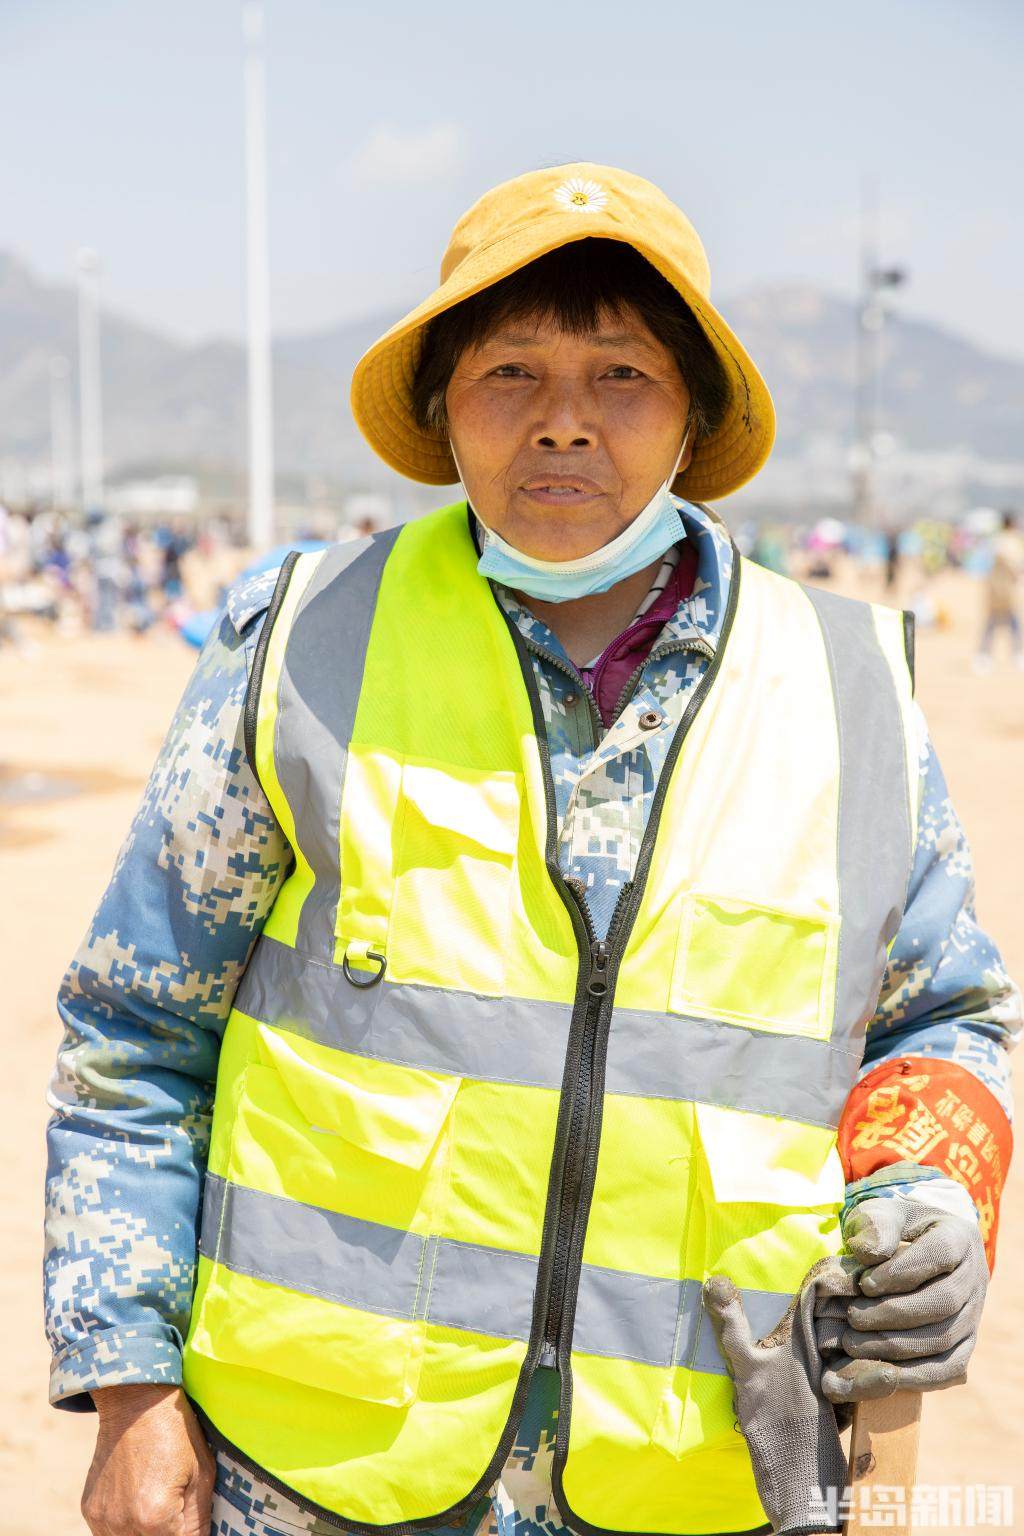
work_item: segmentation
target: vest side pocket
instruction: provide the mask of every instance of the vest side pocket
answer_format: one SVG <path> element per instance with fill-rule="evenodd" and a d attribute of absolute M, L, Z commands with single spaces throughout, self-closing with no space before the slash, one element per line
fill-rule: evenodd
<path fill-rule="evenodd" d="M 416 1399 L 425 1343 L 424 1315 L 436 1245 L 431 1239 L 443 1226 L 449 1179 L 451 1112 L 461 1079 L 354 1056 L 264 1025 L 257 1025 L 258 1058 L 246 1067 L 232 1130 L 219 1225 L 211 1240 L 204 1221 L 203 1251 L 210 1266 L 191 1340 L 191 1349 L 209 1358 L 389 1409 L 407 1407 Z"/>
<path fill-rule="evenodd" d="M 839 919 L 826 913 L 792 912 L 767 907 L 739 898 L 692 893 L 684 899 L 668 1002 L 672 1012 L 734 1023 L 761 1030 L 818 1039 L 829 1039 L 833 1023 Z"/>
<path fill-rule="evenodd" d="M 374 1156 L 395 1162 L 410 1170 L 423 1170 L 445 1125 L 461 1081 L 458 1077 L 348 1053 L 257 1023 L 258 1050 L 263 1063 L 277 1072 L 285 1089 L 313 1131 L 336 1136 Z"/>
<path fill-rule="evenodd" d="M 390 1409 L 403 1409 L 415 1402 L 424 1347 L 423 1326 L 418 1322 L 364 1311 L 333 1300 L 319 1298 L 218 1262 L 213 1263 L 189 1342 L 190 1350 L 213 1361 Z"/>
<path fill-rule="evenodd" d="M 796 1292 L 809 1266 L 839 1246 L 838 1215 L 846 1188 L 833 1130 L 772 1116 L 700 1104 L 695 1107 L 698 1131 L 697 1161 L 704 1218 L 702 1280 L 716 1274 L 727 1274 L 739 1288 L 755 1293 L 784 1295 Z"/>
<path fill-rule="evenodd" d="M 694 1107 L 696 1127 L 685 1264 L 694 1285 L 688 1301 L 684 1328 L 676 1332 L 687 1348 L 676 1348 L 677 1367 L 663 1393 L 651 1437 L 654 1444 L 679 1459 L 696 1450 L 746 1458 L 745 1448 L 734 1428 L 732 1384 L 703 1304 L 702 1282 L 714 1274 L 726 1274 L 743 1293 L 744 1308 L 755 1338 L 764 1336 L 779 1320 L 813 1262 L 841 1247 L 837 1215 L 846 1189 L 833 1131 L 782 1118 L 698 1103 Z"/>

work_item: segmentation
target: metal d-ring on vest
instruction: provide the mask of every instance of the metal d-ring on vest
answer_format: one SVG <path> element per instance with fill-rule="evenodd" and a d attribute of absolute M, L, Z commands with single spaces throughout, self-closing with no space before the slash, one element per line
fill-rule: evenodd
<path fill-rule="evenodd" d="M 358 972 L 354 972 L 350 966 L 347 953 L 343 959 L 342 968 L 346 979 L 354 986 L 361 989 L 367 989 L 374 986 L 381 981 L 385 973 L 387 964 L 386 957 L 378 952 L 367 950 L 366 959 L 379 962 L 379 970 L 368 978 L 360 979 Z"/>

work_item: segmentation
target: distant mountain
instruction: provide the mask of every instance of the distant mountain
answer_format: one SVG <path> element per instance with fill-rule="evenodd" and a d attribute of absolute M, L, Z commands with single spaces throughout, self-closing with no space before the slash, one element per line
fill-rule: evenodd
<path fill-rule="evenodd" d="M 229 340 L 187 345 L 105 307 L 102 322 L 105 453 L 110 474 L 187 468 L 223 484 L 239 484 L 245 458 L 245 361 L 242 346 Z M 939 325 L 895 317 L 885 332 L 881 420 L 904 450 L 927 455 L 958 452 L 977 460 L 1024 461 L 1024 362 L 994 356 Z M 780 421 L 776 458 L 795 465 L 810 453 L 843 464 L 852 433 L 855 326 L 852 304 L 806 286 L 770 286 L 723 301 L 723 311 L 761 368 L 775 397 Z M 313 477 L 349 487 L 381 487 L 394 478 L 366 447 L 348 415 L 347 388 L 356 359 L 397 316 L 382 314 L 308 335 L 281 337 L 274 346 L 275 448 L 279 472 L 301 485 Z M 13 256 L 0 254 L 0 459 L 26 466 L 46 464 L 49 451 L 49 365 L 55 353 L 76 359 L 76 299 L 72 287 L 42 283 Z"/>
<path fill-rule="evenodd" d="M 881 350 L 879 422 L 907 449 L 928 452 L 968 450 L 981 457 L 1005 460 L 1024 460 L 1024 361 L 999 357 L 981 349 L 953 331 L 925 321 L 902 317 L 898 311 L 885 326 Z M 830 436 L 848 445 L 852 435 L 856 334 L 854 307 L 850 302 L 804 286 L 773 286 L 748 292 L 723 306 L 724 313 L 765 376 L 775 399 L 779 424 L 778 447 L 790 453 L 815 436 Z"/>

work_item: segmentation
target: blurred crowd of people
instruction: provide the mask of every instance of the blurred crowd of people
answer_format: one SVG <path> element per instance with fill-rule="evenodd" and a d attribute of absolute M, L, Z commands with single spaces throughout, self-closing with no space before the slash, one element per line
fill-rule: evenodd
<path fill-rule="evenodd" d="M 919 628 L 943 627 L 949 623 L 948 601 L 937 578 L 951 571 L 962 571 L 977 579 L 979 602 L 974 669 L 983 673 L 992 667 L 994 642 L 1004 631 L 1009 651 L 1018 666 L 1024 667 L 1024 534 L 1015 511 L 978 508 L 953 521 L 920 520 L 902 529 L 876 530 L 828 517 L 811 524 L 749 523 L 740 526 L 736 536 L 742 552 L 769 569 L 815 583 L 840 578 L 852 567 L 862 578 L 882 584 L 881 600 L 912 610 Z"/>
<path fill-rule="evenodd" d="M 1024 581 L 1024 541 L 1013 514 L 1008 512 L 1003 515 L 1001 528 L 993 543 L 992 560 L 986 583 L 986 613 L 980 646 L 975 658 L 975 669 L 985 671 L 991 667 L 993 641 L 999 629 L 1005 629 L 1017 666 L 1024 666 L 1024 649 L 1020 616 L 1021 588 Z"/>
<path fill-rule="evenodd" d="M 159 523 L 146 528 L 100 513 L 77 519 L 47 510 L 16 512 L 0 506 L 0 642 L 16 642 L 24 619 L 46 619 L 68 632 L 121 630 L 144 635 L 159 618 L 169 616 L 186 595 L 182 564 L 194 549 L 205 562 L 221 541 L 216 531 L 199 535 L 182 523 Z"/>
<path fill-rule="evenodd" d="M 140 522 L 101 513 L 67 515 L 43 508 L 14 511 L 0 504 L 0 646 L 28 638 L 34 620 L 53 624 L 65 633 L 116 632 L 144 635 L 159 623 L 184 632 L 193 616 L 218 609 L 231 582 L 254 561 L 254 551 L 243 542 L 238 529 L 219 519 L 195 524 L 181 518 Z M 293 542 L 324 542 L 329 538 L 355 537 L 377 526 L 365 514 L 343 528 L 312 526 L 300 530 Z"/>
<path fill-rule="evenodd" d="M 0 505 L 0 645 L 18 641 L 23 619 L 45 619 L 68 631 L 122 631 L 142 635 L 164 622 L 187 634 L 190 619 L 219 607 L 228 585 L 242 570 L 272 563 L 279 551 L 257 553 L 243 545 L 229 523 L 215 520 L 193 525 L 181 519 L 139 523 L 96 512 L 79 518 L 43 509 L 15 512 Z M 919 627 L 942 626 L 949 620 L 938 577 L 957 569 L 978 578 L 979 604 L 975 670 L 990 669 L 996 643 L 1004 633 L 1011 656 L 1023 667 L 1024 536 L 1015 512 L 975 509 L 954 522 L 921 520 L 901 530 L 870 529 L 829 516 L 810 523 L 746 520 L 734 530 L 740 550 L 766 568 L 814 582 L 842 579 L 853 569 L 863 579 L 881 584 L 883 600 L 913 610 Z M 325 526 L 323 518 L 300 530 L 291 543 L 312 544 L 374 532 L 382 519 L 361 505 L 348 524 Z"/>

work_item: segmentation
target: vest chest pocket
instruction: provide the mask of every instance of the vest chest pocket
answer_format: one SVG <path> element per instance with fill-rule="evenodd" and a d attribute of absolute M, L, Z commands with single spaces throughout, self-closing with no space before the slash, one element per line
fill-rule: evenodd
<path fill-rule="evenodd" d="M 711 1018 L 768 1031 L 826 1040 L 831 1034 L 835 993 L 839 919 L 826 913 L 798 913 L 762 906 L 740 899 L 690 893 L 684 902 L 670 989 L 670 1009 L 678 1013 Z"/>
<path fill-rule="evenodd" d="M 520 809 L 520 778 L 512 772 L 482 772 L 406 760 L 402 768 L 388 955 L 389 979 L 495 995 L 503 992 Z"/>
<path fill-rule="evenodd" d="M 260 1058 L 245 1069 L 232 1132 L 226 1183 L 212 1249 L 205 1219 L 203 1252 L 217 1263 L 202 1298 L 191 1345 L 200 1353 L 326 1391 L 390 1407 L 406 1407 L 416 1396 L 424 1344 L 424 1318 L 437 1245 L 431 1240 L 443 1219 L 449 1177 L 451 1109 L 461 1079 L 352 1056 L 260 1025 L 258 1039 Z"/>

